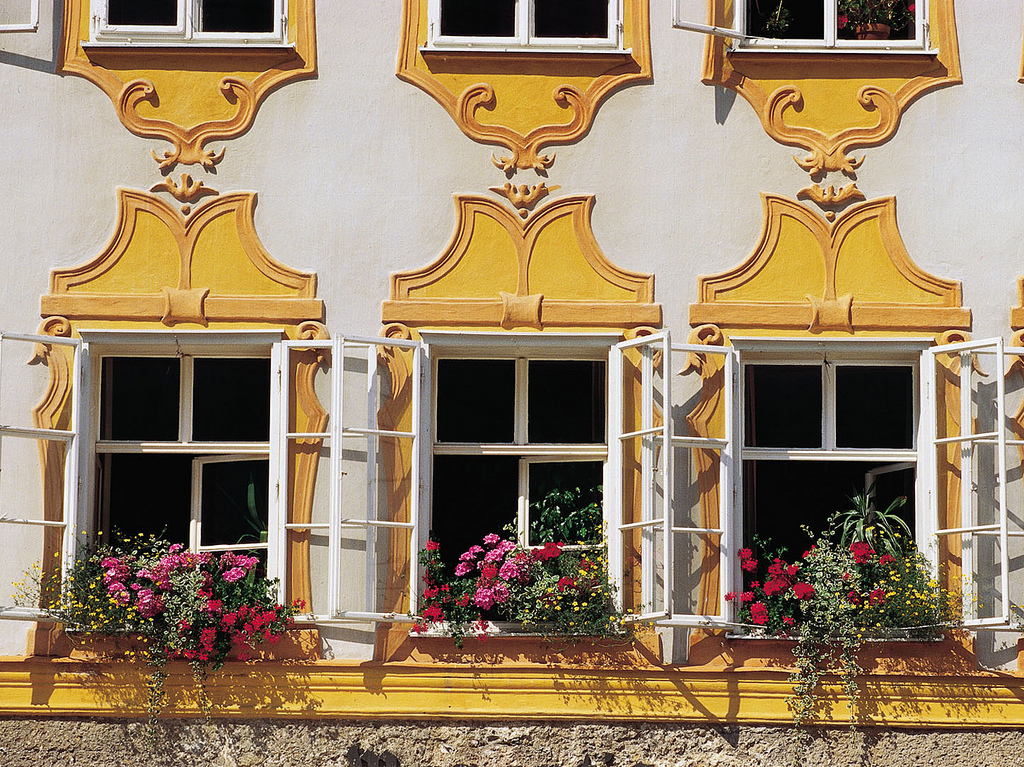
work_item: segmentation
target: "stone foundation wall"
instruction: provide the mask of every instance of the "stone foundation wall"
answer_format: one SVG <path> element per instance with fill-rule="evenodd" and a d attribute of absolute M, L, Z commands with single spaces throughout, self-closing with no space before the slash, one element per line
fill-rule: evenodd
<path fill-rule="evenodd" d="M 725 727 L 653 724 L 607 725 L 580 723 L 495 725 L 464 722 L 443 723 L 228 721 L 173 720 L 160 723 L 152 733 L 145 723 L 116 720 L 27 718 L 0 720 L 0 764 L 4 767 L 170 766 L 205 767 L 571 767 L 764 767 L 806 765 L 871 767 L 941 765 L 961 767 L 1024 767 L 1024 731 L 928 731 L 811 729 L 802 747 L 792 727 Z"/>

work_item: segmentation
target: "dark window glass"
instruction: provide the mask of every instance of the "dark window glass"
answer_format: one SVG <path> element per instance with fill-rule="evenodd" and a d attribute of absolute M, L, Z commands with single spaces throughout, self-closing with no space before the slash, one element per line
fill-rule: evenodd
<path fill-rule="evenodd" d="M 534 462 L 529 465 L 529 496 L 530 502 L 529 545 L 538 545 L 549 541 L 568 543 L 601 543 L 603 536 L 602 498 L 603 464 L 599 461 L 581 462 Z"/>
<path fill-rule="evenodd" d="M 161 455 L 111 454 L 101 456 L 99 483 L 102 508 L 106 511 L 105 527 L 108 532 L 118 531 L 127 535 L 141 534 L 158 534 L 173 543 L 188 545 L 191 498 L 191 455 Z"/>
<path fill-rule="evenodd" d="M 268 480 L 268 462 L 266 459 L 207 463 L 202 466 L 202 512 L 201 545 L 241 545 L 267 542 L 268 507 L 267 502 Z"/>
<path fill-rule="evenodd" d="M 836 428 L 837 446 L 857 448 L 913 448 L 913 379 L 911 367 L 902 366 L 838 366 L 836 370 Z"/>
<path fill-rule="evenodd" d="M 201 5 L 202 13 L 200 30 L 206 32 L 272 32 L 274 28 L 274 17 L 275 5 L 274 0 L 203 0 Z"/>
<path fill-rule="evenodd" d="M 197 441 L 267 441 L 269 437 L 270 387 L 270 359 L 195 358 L 193 368 L 193 439 Z"/>
<path fill-rule="evenodd" d="M 746 415 L 745 444 L 749 447 L 765 447 L 816 448 L 822 446 L 822 369 L 816 365 L 751 365 L 746 367 Z"/>
<path fill-rule="evenodd" d="M 440 442 L 475 442 L 510 443 L 514 441 L 515 415 L 515 360 L 440 360 L 437 367 L 436 440 Z"/>
<path fill-rule="evenodd" d="M 158 26 L 176 26 L 178 21 L 178 0 L 108 0 L 108 23 L 112 25 Z"/>
<path fill-rule="evenodd" d="M 748 34 L 769 38 L 803 40 L 824 40 L 824 4 L 819 0 L 786 0 L 782 3 L 778 0 L 747 0 L 747 30 Z"/>
<path fill-rule="evenodd" d="M 605 363 L 597 361 L 571 361 L 533 360 L 528 363 L 528 441 L 532 443 L 604 443 L 605 437 Z"/>
<path fill-rule="evenodd" d="M 791 557 L 799 557 L 812 541 L 801 528 L 805 525 L 816 534 L 823 532 L 829 515 L 852 507 L 850 496 L 864 492 L 871 479 L 866 479 L 866 472 L 887 465 L 882 463 L 829 461 L 762 461 L 743 462 L 744 516 L 745 545 L 751 545 L 755 536 L 787 549 Z M 898 514 L 914 531 L 914 507 L 915 473 L 912 468 L 877 475 L 874 490 L 874 508 L 885 510 L 900 495 L 908 499 Z"/>
<path fill-rule="evenodd" d="M 113 440 L 177 441 L 179 421 L 180 358 L 130 358 L 108 357 L 103 359 L 100 439 Z"/>
<path fill-rule="evenodd" d="M 534 0 L 534 36 L 539 37 L 566 38 L 608 38 L 608 0 Z"/>
<path fill-rule="evenodd" d="M 431 536 L 440 543 L 442 560 L 446 563 L 451 576 L 460 555 L 473 545 L 478 545 L 484 536 L 493 532 L 506 537 L 505 526 L 516 522 L 518 502 L 518 456 L 449 456 L 439 455 L 434 457 L 432 492 L 432 513 Z"/>
<path fill-rule="evenodd" d="M 441 0 L 441 35 L 467 37 L 513 37 L 515 33 L 515 14 L 516 4 L 515 0 Z"/>

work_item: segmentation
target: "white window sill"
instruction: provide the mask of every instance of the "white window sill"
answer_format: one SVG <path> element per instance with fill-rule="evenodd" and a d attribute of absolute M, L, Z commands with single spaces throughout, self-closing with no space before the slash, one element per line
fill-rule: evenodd
<path fill-rule="evenodd" d="M 144 49 L 151 50 L 168 50 L 179 51 L 201 49 L 223 49 L 273 51 L 295 51 L 294 43 L 284 43 L 277 41 L 252 40 L 248 41 L 236 40 L 189 40 L 147 39 L 133 38 L 129 40 L 95 40 L 82 43 L 82 48 L 87 51 L 124 50 Z"/>
<path fill-rule="evenodd" d="M 505 45 L 462 43 L 447 43 L 422 46 L 418 47 L 421 54 L 467 54 L 471 53 L 486 54 L 521 54 L 534 55 L 538 54 L 567 55 L 620 56 L 632 56 L 632 49 L 609 46 L 588 45 L 568 46 L 561 45 L 555 46 L 533 45 Z"/>
<path fill-rule="evenodd" d="M 729 50 L 730 55 L 785 54 L 814 55 L 826 55 L 895 56 L 923 56 L 936 57 L 940 50 L 933 48 L 884 46 L 886 45 L 872 46 L 845 47 L 802 46 L 779 44 L 764 44 L 762 45 L 746 45 L 734 47 Z"/>

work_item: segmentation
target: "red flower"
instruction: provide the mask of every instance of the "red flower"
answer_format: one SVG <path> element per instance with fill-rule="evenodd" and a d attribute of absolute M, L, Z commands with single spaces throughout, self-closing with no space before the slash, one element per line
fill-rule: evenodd
<path fill-rule="evenodd" d="M 850 590 L 847 596 L 849 602 L 855 605 L 859 605 L 861 601 L 861 597 L 856 590 Z"/>
<path fill-rule="evenodd" d="M 740 598 L 741 602 L 752 602 L 754 598 L 754 593 L 751 591 L 746 591 L 741 593 Z"/>
<path fill-rule="evenodd" d="M 875 553 L 870 544 L 863 542 L 855 542 L 850 545 L 850 550 L 853 556 L 855 563 L 860 564 L 866 563 L 870 558 Z"/>
<path fill-rule="evenodd" d="M 773 562 L 768 568 L 768 573 L 774 576 L 778 576 L 783 574 L 785 566 L 785 562 L 778 558 L 776 558 Z"/>
<path fill-rule="evenodd" d="M 879 559 L 879 565 L 885 565 L 893 563 L 896 561 L 894 556 L 888 554 L 884 554 Z"/>
<path fill-rule="evenodd" d="M 426 544 L 426 550 L 431 551 L 438 551 L 440 548 L 440 544 L 437 542 L 432 540 L 428 540 Z"/>
<path fill-rule="evenodd" d="M 794 619 L 790 616 L 782 616 L 782 620 L 783 624 L 787 626 L 791 626 L 795 625 Z"/>
<path fill-rule="evenodd" d="M 848 23 L 848 19 L 847 15 L 843 14 L 839 14 L 837 17 L 837 27 L 842 30 L 846 25 Z"/>
<path fill-rule="evenodd" d="M 429 606 L 422 613 L 424 619 L 434 622 L 444 619 L 444 615 L 442 609 L 437 606 Z"/>
<path fill-rule="evenodd" d="M 795 577 L 798 573 L 800 568 L 798 564 L 793 564 L 786 567 L 786 572 L 787 576 L 791 577 Z"/>
<path fill-rule="evenodd" d="M 761 585 L 760 581 L 754 581 L 750 582 L 750 588 L 753 590 L 760 589 Z"/>
<path fill-rule="evenodd" d="M 536 553 L 537 559 L 546 560 L 558 557 L 560 555 L 563 543 L 547 542 Z"/>
<path fill-rule="evenodd" d="M 758 560 L 750 558 L 741 560 L 741 568 L 745 571 L 749 572 L 753 572 L 757 570 L 758 564 Z"/>
<path fill-rule="evenodd" d="M 753 558 L 753 551 L 749 548 L 744 548 L 739 550 L 738 555 L 741 560 L 747 560 Z"/>
<path fill-rule="evenodd" d="M 487 579 L 493 579 L 497 576 L 498 570 L 496 566 L 492 564 L 487 564 L 482 569 L 482 576 Z"/>
<path fill-rule="evenodd" d="M 885 601 L 885 593 L 883 589 L 879 588 L 876 588 L 869 593 L 869 600 L 872 605 L 883 604 Z"/>
<path fill-rule="evenodd" d="M 768 619 L 768 611 L 766 606 L 760 602 L 754 602 L 750 608 L 752 622 L 757 625 L 763 625 L 767 623 Z"/>
<path fill-rule="evenodd" d="M 784 579 L 774 578 L 765 583 L 763 590 L 766 596 L 770 596 L 774 594 L 783 592 L 786 588 L 788 584 Z"/>
<path fill-rule="evenodd" d="M 803 582 L 799 582 L 793 585 L 793 589 L 794 593 L 798 599 L 803 600 L 809 599 L 813 596 L 815 592 L 814 588 L 811 584 Z"/>
<path fill-rule="evenodd" d="M 737 595 L 736 592 L 727 592 L 724 597 L 725 601 L 731 602 L 735 600 Z"/>

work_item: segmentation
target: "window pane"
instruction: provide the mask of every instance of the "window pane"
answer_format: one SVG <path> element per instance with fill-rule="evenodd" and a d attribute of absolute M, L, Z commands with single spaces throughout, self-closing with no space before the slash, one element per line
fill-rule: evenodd
<path fill-rule="evenodd" d="M 275 0 L 202 0 L 202 12 L 201 31 L 208 32 L 273 32 L 274 26 Z"/>
<path fill-rule="evenodd" d="M 270 359 L 231 359 L 195 358 L 194 362 L 193 403 L 193 439 L 197 441 L 267 441 L 269 437 L 270 390 Z"/>
<path fill-rule="evenodd" d="M 177 0 L 108 0 L 108 23 L 112 25 L 163 26 L 176 26 L 178 22 L 177 8 Z"/>
<path fill-rule="evenodd" d="M 863 10 L 858 13 L 856 8 L 848 9 L 845 15 L 841 7 L 837 21 L 839 26 L 838 35 L 839 39 L 887 39 L 898 40 L 914 39 L 916 35 L 915 0 L 896 0 L 892 5 L 887 17 L 868 16 Z M 874 22 L 875 28 L 867 30 L 863 28 L 866 22 Z"/>
<path fill-rule="evenodd" d="M 479 544 L 484 536 L 492 532 L 506 537 L 505 526 L 516 523 L 518 504 L 518 456 L 434 456 L 431 536 L 441 544 L 441 554 L 451 576 L 460 555 L 473 545 Z"/>
<path fill-rule="evenodd" d="M 529 544 L 535 546 L 546 542 L 581 543 L 600 543 L 603 538 L 602 492 L 603 476 L 603 464 L 599 461 L 582 462 L 534 462 L 529 465 Z"/>
<path fill-rule="evenodd" d="M 749 447 L 822 447 L 822 387 L 821 368 L 816 365 L 749 365 L 746 369 L 746 400 L 745 445 Z"/>
<path fill-rule="evenodd" d="M 475 442 L 510 443 L 514 441 L 515 395 L 515 360 L 440 360 L 437 367 L 436 440 L 440 442 Z"/>
<path fill-rule="evenodd" d="M 913 377 L 911 368 L 903 366 L 841 366 L 836 368 L 836 434 L 838 447 L 869 448 L 913 448 Z"/>
<path fill-rule="evenodd" d="M 107 440 L 133 440 L 174 441 L 178 439 L 179 420 L 180 358 L 122 358 L 108 357 L 103 359 L 100 438 Z"/>
<path fill-rule="evenodd" d="M 160 535 L 173 543 L 188 544 L 191 497 L 191 456 L 116 454 L 101 456 L 99 476 L 101 507 L 105 513 L 103 527 L 109 532 L 117 531 L 129 535 L 138 533 Z"/>
<path fill-rule="evenodd" d="M 441 35 L 476 37 L 515 37 L 515 10 L 516 0 L 441 0 Z"/>
<path fill-rule="evenodd" d="M 824 0 L 746 0 L 747 16 L 747 30 L 749 34 L 770 38 L 777 38 L 803 40 L 824 40 Z"/>
<path fill-rule="evenodd" d="M 608 0 L 534 0 L 534 36 L 539 37 L 568 38 L 608 38 Z"/>
<path fill-rule="evenodd" d="M 823 532 L 828 519 L 833 513 L 851 508 L 850 496 L 864 492 L 871 480 L 865 476 L 869 471 L 888 465 L 876 462 L 830 461 L 745 461 L 743 465 L 744 513 L 744 545 L 751 545 L 755 536 L 768 540 L 776 547 L 785 547 L 791 557 L 799 557 L 812 541 L 800 527 L 807 525 L 815 534 Z M 876 479 L 874 508 L 884 510 L 899 496 L 906 496 L 907 502 L 897 514 L 914 530 L 914 507 L 915 471 L 911 468 L 879 474 Z"/>
<path fill-rule="evenodd" d="M 269 463 L 266 459 L 207 463 L 202 466 L 201 545 L 237 544 L 242 546 L 267 542 L 268 507 L 267 500 Z"/>
<path fill-rule="evenodd" d="M 605 437 L 605 363 L 597 361 L 566 361 L 534 360 L 529 362 L 528 441 L 534 443 L 604 443 Z"/>

